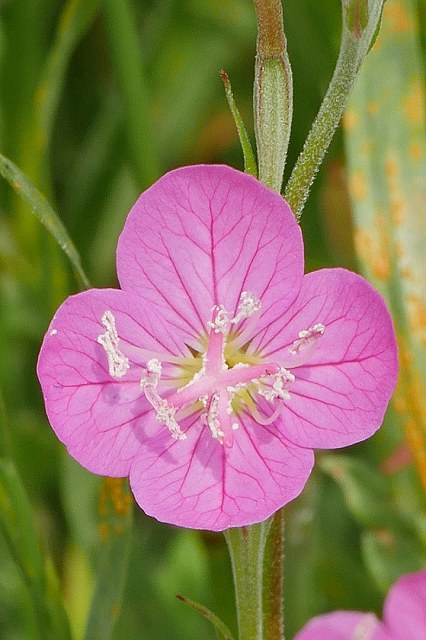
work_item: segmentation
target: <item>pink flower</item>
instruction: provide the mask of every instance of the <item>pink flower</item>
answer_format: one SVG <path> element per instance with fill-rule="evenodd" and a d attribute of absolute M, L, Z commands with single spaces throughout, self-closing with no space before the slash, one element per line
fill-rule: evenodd
<path fill-rule="evenodd" d="M 357 612 L 340 611 L 315 617 L 298 633 L 294 640 L 424 640 L 426 636 L 426 569 L 416 573 L 405 575 L 396 582 L 389 592 L 384 605 L 384 621 L 380 622 L 374 614 Z"/>
<path fill-rule="evenodd" d="M 131 210 L 118 243 L 117 268 L 121 289 L 92 290 L 67 298 L 54 317 L 42 345 L 38 366 L 49 421 L 71 455 L 90 471 L 111 476 L 129 476 L 133 493 L 144 511 L 162 521 L 188 527 L 217 530 L 260 522 L 300 493 L 313 467 L 313 449 L 342 447 L 369 437 L 380 425 L 396 381 L 397 357 L 392 324 L 382 298 L 359 276 L 341 269 L 327 269 L 303 276 L 303 248 L 301 232 L 286 201 L 253 178 L 225 166 L 192 166 L 169 172 L 142 195 Z"/>

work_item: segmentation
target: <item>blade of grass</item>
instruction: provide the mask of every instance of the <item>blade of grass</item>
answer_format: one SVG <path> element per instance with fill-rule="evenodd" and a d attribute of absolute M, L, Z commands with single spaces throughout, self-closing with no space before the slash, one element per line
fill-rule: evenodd
<path fill-rule="evenodd" d="M 82 267 L 80 257 L 62 222 L 49 203 L 46 199 L 34 186 L 20 170 L 7 158 L 0 154 L 0 173 L 9 183 L 18 195 L 30 205 L 33 213 L 54 238 L 60 247 L 68 257 L 73 266 L 80 281 L 84 288 L 90 288 L 90 283 Z"/>
<path fill-rule="evenodd" d="M 147 84 L 143 72 L 141 60 L 141 53 L 135 26 L 135 20 L 128 0 L 103 0 L 103 9 L 109 42 L 112 61 L 114 67 L 126 110 L 125 119 L 127 126 L 127 139 L 134 166 L 135 172 L 141 188 L 148 186 L 159 176 L 159 166 L 152 133 L 149 96 Z"/>
<path fill-rule="evenodd" d="M 182 602 L 183 602 L 202 615 L 213 625 L 217 632 L 219 637 L 223 640 L 233 640 L 233 636 L 229 630 L 219 617 L 204 606 L 185 597 L 179 594 L 175 597 Z"/>

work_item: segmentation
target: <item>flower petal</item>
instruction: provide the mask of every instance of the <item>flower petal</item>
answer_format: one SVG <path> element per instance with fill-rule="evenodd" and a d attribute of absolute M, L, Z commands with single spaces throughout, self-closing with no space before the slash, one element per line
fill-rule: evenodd
<path fill-rule="evenodd" d="M 281 416 L 283 434 L 296 445 L 317 448 L 342 447 L 362 440 L 373 434 L 381 424 L 387 404 L 394 389 L 397 377 L 397 349 L 391 320 L 382 297 L 361 277 L 342 269 L 329 269 L 311 273 L 305 276 L 298 298 L 288 312 L 255 337 L 250 347 L 250 351 L 260 351 L 269 360 L 275 361 L 290 369 L 296 378 L 290 389 L 290 400 L 286 401 Z M 318 323 L 325 325 L 325 334 L 319 337 L 308 361 L 292 369 L 290 348 L 300 332 Z"/>
<path fill-rule="evenodd" d="M 392 640 L 391 636 L 385 633 L 382 625 L 373 614 L 347 611 L 338 611 L 318 616 L 311 619 L 303 629 L 295 636 L 294 640 Z"/>
<path fill-rule="evenodd" d="M 192 334 L 196 345 L 200 334 L 205 333 L 213 305 L 222 304 L 230 314 L 235 315 L 242 291 L 249 291 L 261 298 L 262 308 L 259 327 L 265 326 L 284 312 L 295 298 L 300 287 L 303 270 L 303 247 L 300 229 L 288 205 L 279 195 L 268 189 L 252 177 L 225 166 L 203 165 L 186 167 L 168 173 L 141 195 L 129 214 L 118 244 L 117 255 L 117 270 L 122 289 L 137 293 L 161 310 L 163 315 Z"/>
<path fill-rule="evenodd" d="M 273 429 L 254 425 L 247 416 L 240 416 L 240 428 L 235 432 L 233 448 L 224 447 L 211 437 L 209 429 L 199 421 L 188 428 L 189 420 L 184 427 L 188 439 L 176 442 L 162 432 L 144 442 L 131 468 L 130 479 L 132 490 L 140 506 L 145 512 L 161 521 L 186 527 L 219 531 L 230 527 L 243 526 L 262 521 L 300 493 L 313 467 L 313 455 L 311 451 L 292 446 Z"/>
<path fill-rule="evenodd" d="M 424 640 L 426 633 L 426 570 L 422 570 L 416 573 L 406 575 L 399 579 L 393 586 L 389 592 L 384 605 L 384 621 L 386 626 L 395 637 L 407 640 Z"/>
<path fill-rule="evenodd" d="M 68 298 L 58 310 L 45 336 L 38 360 L 38 375 L 43 391 L 48 418 L 59 439 L 66 445 L 71 455 L 92 472 L 114 476 L 128 475 L 131 460 L 139 449 L 142 430 L 161 428 L 151 412 L 149 421 L 144 416 L 150 408 L 139 385 L 146 361 L 153 354 L 171 353 L 177 356 L 185 355 L 186 333 L 169 326 L 136 297 L 118 290 L 89 290 Z M 119 339 L 119 349 L 129 362 L 129 368 L 125 375 L 115 378 L 110 375 L 106 350 L 98 342 L 98 337 L 107 330 L 101 319 L 107 309 L 113 314 Z"/>

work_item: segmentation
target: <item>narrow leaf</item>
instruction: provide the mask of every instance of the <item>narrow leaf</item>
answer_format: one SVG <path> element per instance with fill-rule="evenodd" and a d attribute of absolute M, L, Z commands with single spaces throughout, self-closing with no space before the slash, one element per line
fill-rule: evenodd
<path fill-rule="evenodd" d="M 84 288 L 90 288 L 90 283 L 82 267 L 80 257 L 62 222 L 49 203 L 46 199 L 34 186 L 20 170 L 17 166 L 4 156 L 0 154 L 0 173 L 9 183 L 20 197 L 30 205 L 34 214 L 43 225 L 55 239 L 60 247 L 68 257 L 74 268 Z"/>
<path fill-rule="evenodd" d="M 229 630 L 219 617 L 204 606 L 189 599 L 179 594 L 175 596 L 181 601 L 187 604 L 196 611 L 200 613 L 214 626 L 220 637 L 224 640 L 233 640 L 233 636 Z"/>
<path fill-rule="evenodd" d="M 255 156 L 253 151 L 248 133 L 241 115 L 235 102 L 229 78 L 226 72 L 222 70 L 220 75 L 224 84 L 225 92 L 229 107 L 233 117 L 237 130 L 244 157 L 244 164 L 245 172 L 257 178 L 257 168 Z"/>
<path fill-rule="evenodd" d="M 143 72 L 140 45 L 131 3 L 127 0 L 104 0 L 103 9 L 112 60 L 126 112 L 127 140 L 140 187 L 149 186 L 159 175 L 158 159 L 156 151 L 151 123 L 150 103 L 147 84 Z"/>

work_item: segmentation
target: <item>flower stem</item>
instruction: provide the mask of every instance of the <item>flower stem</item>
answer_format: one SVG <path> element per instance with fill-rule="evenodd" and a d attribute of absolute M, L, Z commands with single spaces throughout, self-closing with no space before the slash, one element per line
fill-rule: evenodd
<path fill-rule="evenodd" d="M 264 635 L 263 628 L 263 567 L 266 544 L 271 523 L 271 519 L 262 523 L 245 527 L 230 529 L 225 532 L 225 536 L 229 549 L 232 565 L 236 598 L 239 635 L 239 640 L 271 640 Z"/>

